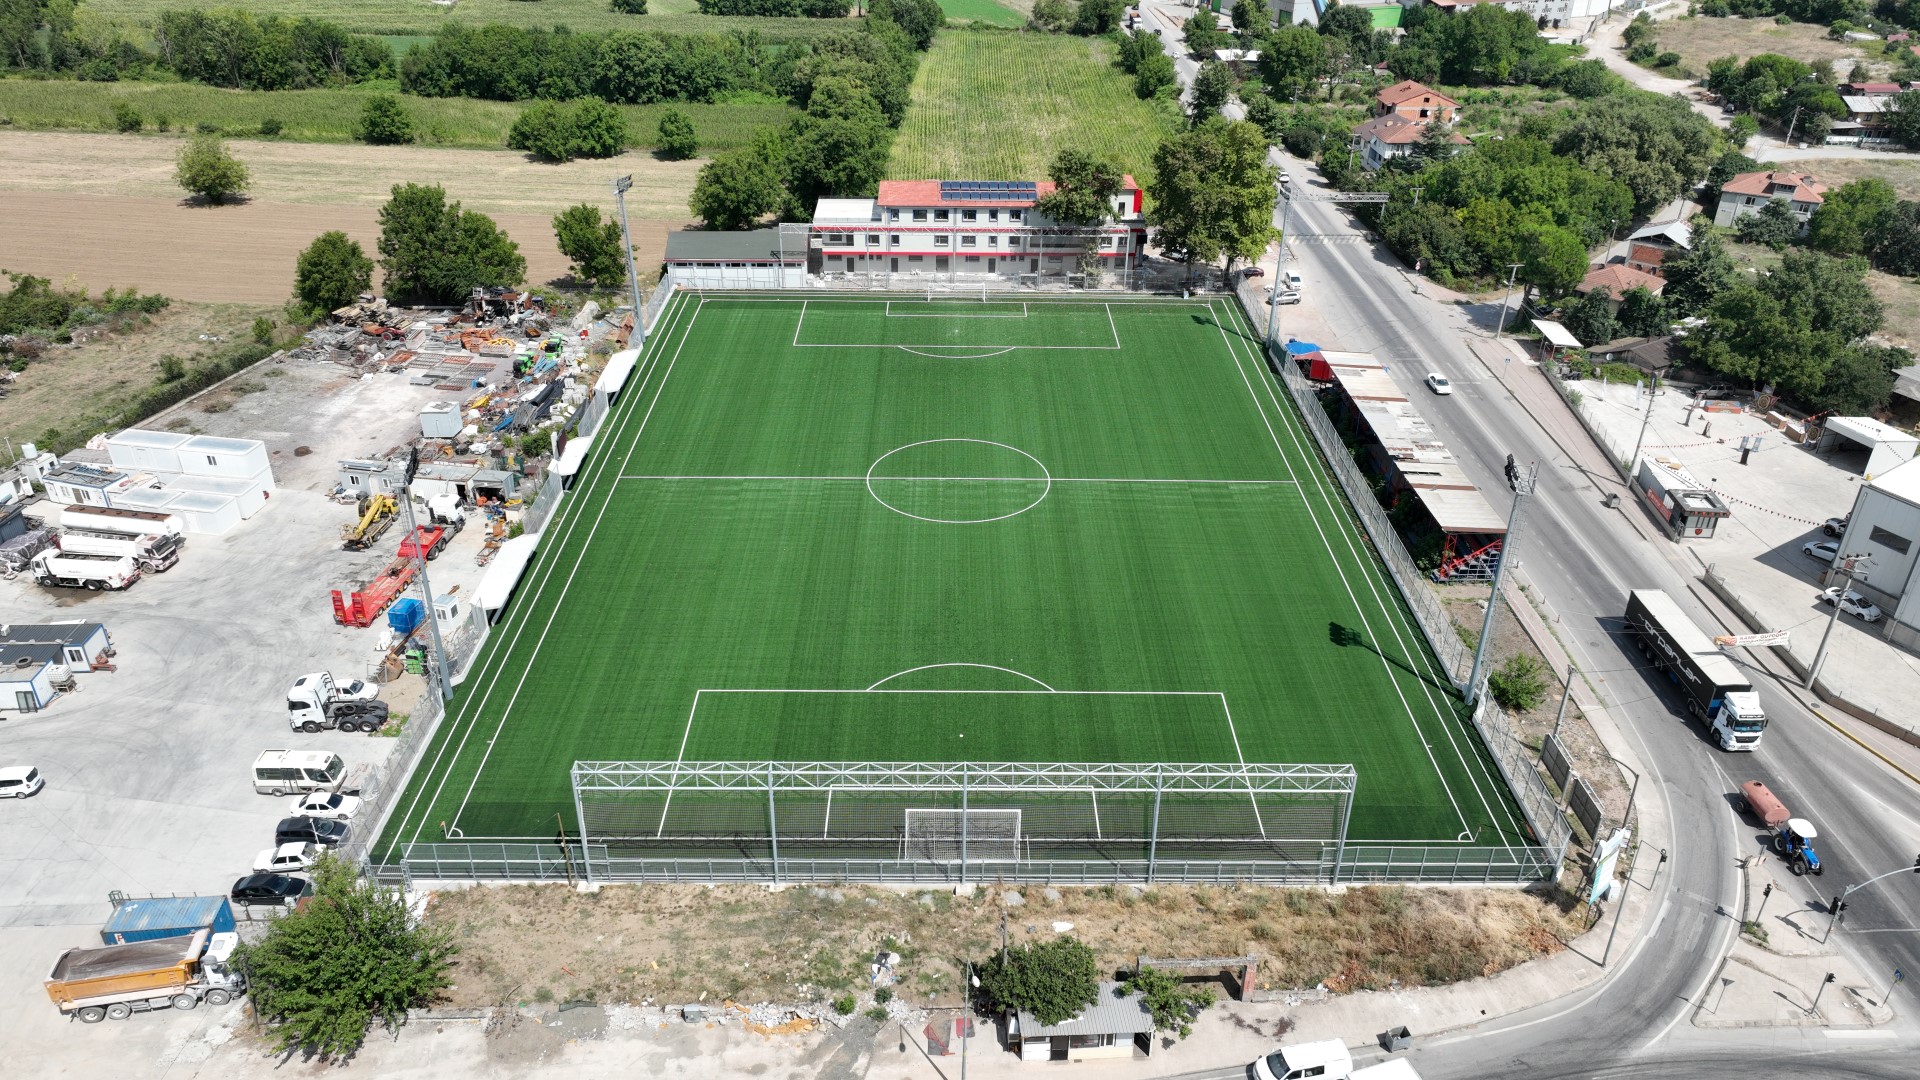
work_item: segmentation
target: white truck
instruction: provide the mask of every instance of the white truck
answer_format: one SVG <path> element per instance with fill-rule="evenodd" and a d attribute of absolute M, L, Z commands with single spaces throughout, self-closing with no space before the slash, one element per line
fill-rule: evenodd
<path fill-rule="evenodd" d="M 91 591 L 125 589 L 139 579 L 140 569 L 133 558 L 126 556 L 103 556 L 67 554 L 51 548 L 38 553 L 29 565 L 36 583 L 44 586 L 74 588 L 84 588 Z"/>
<path fill-rule="evenodd" d="M 69 505 L 61 508 L 59 525 L 66 529 L 80 529 L 136 535 L 166 535 L 174 537 L 179 544 L 185 544 L 186 524 L 184 518 L 176 514 L 94 506 Z"/>
<path fill-rule="evenodd" d="M 69 529 L 59 537 L 58 546 L 63 554 L 120 557 L 131 557 L 144 572 L 161 573 L 178 563 L 180 545 L 177 538 L 166 533 L 141 535 L 86 529 Z"/>
<path fill-rule="evenodd" d="M 136 1012 L 166 1009 L 193 1010 L 202 1000 L 217 1006 L 244 992 L 247 979 L 227 965 L 239 942 L 238 935 L 201 929 L 188 938 L 173 937 L 101 947 L 68 949 L 59 956 L 46 978 L 45 989 L 62 1014 L 95 1024 L 105 1019 L 123 1019 Z"/>
<path fill-rule="evenodd" d="M 1349 1048 L 1339 1039 L 1280 1047 L 1256 1060 L 1249 1071 L 1255 1080 L 1421 1080 L 1412 1063 L 1403 1058 L 1389 1059 L 1376 1064 L 1355 1069 Z"/>
<path fill-rule="evenodd" d="M 361 680 L 337 681 L 328 672 L 313 672 L 296 679 L 287 693 L 287 709 L 290 728 L 309 733 L 338 728 L 343 731 L 376 731 L 388 718 L 388 705 L 376 699 L 377 687 Z"/>

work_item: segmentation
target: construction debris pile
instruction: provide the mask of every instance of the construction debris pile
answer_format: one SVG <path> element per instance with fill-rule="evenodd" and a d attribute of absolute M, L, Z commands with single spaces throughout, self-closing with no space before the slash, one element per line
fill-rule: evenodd
<path fill-rule="evenodd" d="M 291 351 L 292 357 L 337 363 L 358 375 L 380 372 L 406 372 L 414 384 L 461 390 L 489 377 L 504 359 L 520 356 L 557 328 L 555 318 L 540 298 L 530 293 L 477 288 L 462 310 L 392 306 L 386 299 L 364 296 L 357 302 L 332 312 L 330 322 L 307 333 L 306 344 Z"/>

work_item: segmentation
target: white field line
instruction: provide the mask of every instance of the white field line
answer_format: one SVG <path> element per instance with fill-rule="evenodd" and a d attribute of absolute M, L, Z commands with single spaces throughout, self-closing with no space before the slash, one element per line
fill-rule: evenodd
<path fill-rule="evenodd" d="M 925 318 L 1024 319 L 1030 317 L 1027 303 L 1023 301 L 957 301 L 922 300 L 914 301 L 900 301 L 888 300 L 886 304 L 885 315 L 892 318 Z M 1008 313 L 1000 314 L 967 314 L 955 312 L 898 313 L 893 310 L 894 303 L 908 304 L 913 303 L 936 306 L 943 304 L 950 306 L 969 305 L 977 303 L 1020 303 L 1021 310 L 1019 314 Z"/>
<path fill-rule="evenodd" d="M 1445 779 L 1431 745 L 1422 731 L 1417 718 L 1380 646 L 1379 641 L 1339 558 L 1335 554 L 1319 515 L 1310 501 L 1306 501 L 1308 515 L 1321 539 L 1330 563 L 1338 576 L 1368 637 L 1373 643 L 1373 650 L 1402 704 L 1410 724 L 1420 740 L 1460 822 L 1463 833 L 1470 831 L 1463 812 Z M 1229 359 L 1234 363 L 1280 458 L 1291 476 L 1297 481 L 1298 477 L 1273 428 L 1272 421 L 1247 375 L 1240 357 L 1227 335 L 1218 310 L 1213 310 L 1214 321 Z"/>
<path fill-rule="evenodd" d="M 1234 745 L 1237 760 L 1241 766 L 1244 774 L 1246 763 L 1237 735 L 1237 729 L 1232 718 L 1225 694 L 1221 693 L 1218 698 L 1228 726 L 1229 733 Z M 1262 839 L 1267 839 L 1263 821 L 1258 807 L 1257 798 L 1249 777 L 1247 787 L 1251 808 Z M 1351 800 L 1352 793 L 1348 792 Z"/>
<path fill-rule="evenodd" d="M 1489 824 L 1497 828 L 1502 816 L 1493 809 L 1481 784 L 1480 770 L 1476 768 L 1479 755 L 1462 750 L 1452 724 L 1447 722 L 1449 710 L 1436 701 L 1429 680 L 1416 677 L 1420 692 L 1440 722 L 1442 731 L 1486 812 Z M 1406 627 L 1398 616 L 1397 603 L 1385 600 L 1381 595 L 1381 584 L 1377 573 L 1366 573 L 1361 576 L 1375 602 L 1381 608 L 1382 616 L 1402 653 L 1410 657 L 1422 657 L 1429 651 L 1410 627 Z M 1297 451 L 1306 456 L 1306 460 L 1313 460 L 1311 451 L 1304 443 L 1302 434 L 1295 425 L 1288 423 L 1288 411 L 1283 407 L 1266 375 L 1264 367 L 1260 368 L 1268 396 L 1280 418 L 1282 426 L 1286 427 Z M 1344 545 L 1358 565 L 1371 566 L 1372 555 L 1357 545 L 1352 530 L 1341 530 Z M 1329 508 L 1329 512 L 1337 514 L 1338 501 L 1327 491 L 1326 482 L 1316 468 L 1315 473 L 1315 487 Z M 1458 812 L 1459 806 L 1444 775 L 1440 774 L 1439 778 Z M 1388 664 L 1389 674 L 1399 695 L 1405 700 L 1398 677 Z M 1233 343 L 1228 341 L 1229 350 L 1234 356 L 1237 367 L 1241 367 L 1244 381 L 1245 372 Z M 1471 832 L 1462 815 L 1462 837 L 1467 838 Z M 1511 845 L 1506 838 L 1506 831 L 1502 829 L 1501 844 L 1511 852 Z M 1374 638 L 1375 649 L 1379 649 L 1379 641 L 1369 624 L 1367 633 Z M 1438 677 L 1430 662 L 1423 662 L 1430 675 Z M 1419 724 L 1409 707 L 1409 717 L 1418 732 Z M 1241 349 L 1251 354 L 1251 350 L 1242 339 Z M 1235 321 L 1241 325 L 1241 331 L 1246 332 L 1247 328 L 1236 316 Z M 1428 745 L 1429 758 L 1433 760 L 1432 746 Z M 1249 356 L 1259 365 L 1258 356 Z M 1423 744 L 1427 739 L 1422 731 Z M 1437 760 L 1434 765 L 1438 773 Z"/>
<path fill-rule="evenodd" d="M 680 775 L 678 764 L 684 760 L 686 748 L 703 691 L 698 689 L 695 693 L 676 758 L 676 766 L 672 779 L 676 781 Z M 656 832 L 656 840 L 664 835 L 664 828 L 671 802 L 674 787 L 669 786 L 667 797 L 664 801 L 659 825 Z"/>
<path fill-rule="evenodd" d="M 1501 818 L 1492 808 L 1480 780 L 1497 792 L 1504 787 L 1504 780 L 1498 779 L 1471 746 L 1463 751 L 1453 724 L 1446 721 L 1450 711 L 1435 701 L 1431 682 L 1420 678 L 1421 691 L 1441 719 L 1442 729 L 1488 814 L 1490 822 L 1496 825 Z M 1402 611 L 1399 603 L 1382 603 L 1386 619 L 1402 649 L 1408 656 L 1417 657 L 1432 679 L 1450 681 L 1437 667 L 1437 661 L 1421 641 L 1421 633 L 1409 623 L 1410 611 Z M 1271 383 L 1263 378 L 1269 396 L 1296 446 L 1304 453 L 1309 453 L 1303 442 L 1304 434 L 1291 420 L 1291 413 L 1282 407 Z M 1377 602 L 1383 587 L 1389 590 L 1377 568 L 1365 577 Z M 1346 545 L 1357 559 L 1367 559 L 1366 565 L 1373 565 L 1367 553 L 1355 547 L 1355 535 L 1343 530 Z M 1316 470 L 1316 485 L 1331 508 L 1338 505 L 1327 493 L 1324 480 Z M 1245 334 L 1252 333 L 1242 315 L 1230 305 L 1228 309 Z M 1516 826 L 1522 824 L 1507 815 L 1508 824 Z M 1502 837 L 1502 846 L 1511 851 L 1511 845 Z M 1246 349 L 1244 336 L 1240 344 Z"/>
<path fill-rule="evenodd" d="M 1044 482 L 1047 477 L 966 477 L 874 476 L 870 478 L 856 475 L 660 475 L 622 474 L 620 480 L 671 481 L 781 481 L 804 482 L 886 481 L 985 482 Z M 1178 485 L 1260 485 L 1297 486 L 1298 480 L 1258 479 L 1192 479 L 1053 477 L 1053 483 L 1155 484 Z"/>
<path fill-rule="evenodd" d="M 477 696 L 469 696 L 455 715 L 448 718 L 448 732 L 428 769 L 430 773 L 445 761 L 448 767 L 425 804 L 429 808 L 438 801 L 451 775 L 453 764 L 457 762 L 474 730 L 472 723 L 456 745 L 451 736 L 464 717 L 471 717 L 475 724 L 505 668 L 504 661 L 517 646 L 552 576 L 549 563 L 525 606 L 513 638 L 492 655 L 496 662 L 488 675 L 486 691 Z M 661 343 L 647 359 L 635 388 L 634 402 L 639 399 L 639 391 L 657 368 L 660 356 L 664 354 L 668 335 L 655 338 Z M 610 453 L 604 457 L 595 457 L 589 467 L 594 470 L 594 478 L 581 486 L 578 492 L 581 502 L 603 476 L 612 457 Z M 694 306 L 694 314 L 681 326 L 683 347 L 699 309 L 693 300 L 675 300 L 672 307 L 674 319 L 683 316 L 690 303 Z M 569 504 L 558 511 L 567 518 L 565 533 L 552 550 L 557 552 L 571 537 L 580 517 Z M 419 809 L 424 791 L 417 791 L 400 820 L 404 831 L 406 818 Z M 406 844 L 409 852 L 417 841 L 427 822 L 424 816 L 416 825 Z M 621 431 L 631 420 L 634 405 L 629 404 L 620 413 L 618 424 Z M 552 531 L 553 522 L 549 521 L 547 530 Z M 451 747 L 452 757 L 447 756 Z"/>
<path fill-rule="evenodd" d="M 616 474 L 615 487 L 609 490 L 581 547 L 535 644 L 533 652 L 515 684 L 497 725 L 454 818 L 457 822 L 484 772 L 485 767 L 526 681 L 536 667 L 538 655 L 561 609 L 607 510 L 614 500 L 618 479 Z M 635 432 L 619 467 L 622 471 L 628 464 L 661 397 L 700 313 L 700 308 L 696 307 L 694 315 L 687 325 L 687 329 L 659 381 L 639 428 Z"/>

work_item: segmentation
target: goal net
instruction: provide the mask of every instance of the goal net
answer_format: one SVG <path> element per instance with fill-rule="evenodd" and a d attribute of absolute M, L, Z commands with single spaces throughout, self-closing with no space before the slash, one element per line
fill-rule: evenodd
<path fill-rule="evenodd" d="M 903 853 L 905 858 L 940 863 L 973 862 L 1016 862 L 1019 858 L 1021 811 L 1017 809 L 964 810 L 911 808 L 905 811 Z"/>

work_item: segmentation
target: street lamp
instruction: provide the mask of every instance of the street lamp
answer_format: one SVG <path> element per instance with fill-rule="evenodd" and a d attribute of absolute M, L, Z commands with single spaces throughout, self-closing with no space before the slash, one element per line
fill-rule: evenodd
<path fill-rule="evenodd" d="M 1495 340 L 1500 340 L 1503 335 L 1509 309 L 1510 295 L 1517 276 L 1517 270 L 1525 264 L 1509 264 L 1510 276 L 1504 292 L 1501 310 L 1497 326 Z"/>
<path fill-rule="evenodd" d="M 1672 365 L 1655 369 L 1649 379 L 1647 404 L 1643 414 L 1643 422 L 1633 452 L 1628 461 L 1627 466 L 1630 472 L 1636 468 L 1644 442 L 1645 436 L 1649 426 L 1655 389 L 1661 377 L 1671 369 Z"/>
<path fill-rule="evenodd" d="M 1860 563 L 1870 563 L 1871 559 L 1863 554 L 1851 554 L 1838 557 L 1835 564 L 1844 570 L 1844 580 L 1833 600 L 1833 612 L 1808 672 L 1804 686 L 1811 691 L 1823 666 L 1834 627 L 1838 621 L 1842 605 L 1856 577 L 1863 578 L 1867 576 L 1867 570 L 1860 568 Z"/>
<path fill-rule="evenodd" d="M 1830 923 L 1821 940 L 1823 945 L 1837 924 L 1839 918 L 1848 905 L 1846 898 L 1856 891 L 1874 883 L 1897 874 L 1909 872 L 1920 873 L 1920 856 L 1916 856 L 1913 867 L 1903 867 L 1880 874 L 1863 882 L 1846 887 L 1830 904 Z"/>
<path fill-rule="evenodd" d="M 623 242 L 634 313 L 634 327 L 639 339 L 637 345 L 644 348 L 647 332 L 644 320 L 641 292 L 633 252 L 633 247 L 624 199 L 624 195 L 632 186 L 632 175 L 616 177 L 612 183 L 620 218 Z"/>
<path fill-rule="evenodd" d="M 1276 266 L 1274 279 L 1269 289 L 1269 318 L 1267 338 L 1269 355 L 1278 345 L 1278 297 L 1284 283 L 1284 267 L 1289 239 L 1288 235 L 1293 197 L 1284 184 L 1279 186 L 1279 192 L 1285 203 L 1282 213 L 1279 247 L 1276 256 Z"/>

